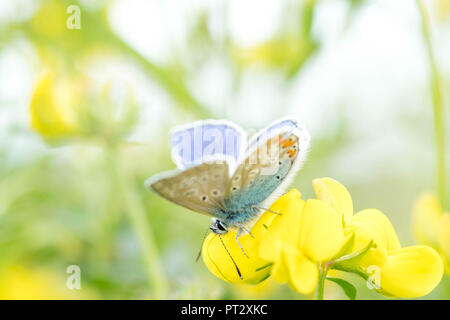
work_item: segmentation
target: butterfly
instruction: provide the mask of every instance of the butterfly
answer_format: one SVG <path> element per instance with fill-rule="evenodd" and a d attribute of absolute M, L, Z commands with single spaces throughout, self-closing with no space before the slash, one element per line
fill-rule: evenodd
<path fill-rule="evenodd" d="M 209 230 L 220 236 L 232 229 L 237 230 L 236 240 L 243 253 L 247 256 L 238 238 L 244 232 L 251 234 L 248 227 L 273 201 L 281 195 L 284 189 L 292 180 L 304 161 L 309 145 L 310 137 L 308 131 L 293 118 L 284 118 L 271 124 L 257 133 L 247 143 L 247 136 L 243 129 L 231 122 L 223 120 L 207 120 L 199 121 L 172 129 L 170 133 L 173 160 L 177 166 L 176 170 L 160 173 L 148 179 L 145 185 L 162 197 L 178 205 L 213 218 Z"/>

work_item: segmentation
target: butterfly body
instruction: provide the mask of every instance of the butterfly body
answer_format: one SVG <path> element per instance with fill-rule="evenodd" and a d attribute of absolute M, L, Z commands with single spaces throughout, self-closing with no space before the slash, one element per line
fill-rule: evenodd
<path fill-rule="evenodd" d="M 236 241 L 242 230 L 248 231 L 247 226 L 258 217 L 264 207 L 270 205 L 294 176 L 304 159 L 309 143 L 309 134 L 295 119 L 287 118 L 275 122 L 255 135 L 246 146 L 246 136 L 242 129 L 229 122 L 223 121 L 203 121 L 172 130 L 172 156 L 179 169 L 157 175 L 146 181 L 146 186 L 163 197 L 186 208 L 212 217 L 213 221 L 210 228 L 216 234 L 226 233 L 230 228 L 238 230 Z"/>

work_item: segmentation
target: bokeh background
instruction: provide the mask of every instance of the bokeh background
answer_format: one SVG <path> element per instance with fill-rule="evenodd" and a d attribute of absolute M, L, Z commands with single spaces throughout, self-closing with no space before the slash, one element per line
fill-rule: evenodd
<path fill-rule="evenodd" d="M 409 0 L 245 0 L 193 0 L 189 1 L 167 0 L 79 0 L 1 0 L 0 5 L 0 298 L 169 299 L 235 299 L 244 298 L 309 299 L 292 291 L 288 286 L 275 284 L 270 279 L 255 287 L 228 284 L 214 277 L 200 261 L 194 261 L 210 220 L 157 197 L 144 188 L 144 179 L 158 172 L 175 168 L 170 158 L 168 131 L 172 126 L 206 118 L 226 119 L 236 122 L 250 133 L 285 115 L 296 115 L 311 132 L 312 144 L 308 159 L 293 184 L 306 197 L 313 197 L 312 178 L 331 176 L 346 185 L 352 195 L 356 210 L 377 207 L 390 218 L 404 246 L 415 244 L 411 228 L 411 217 L 414 201 L 423 191 L 435 189 L 437 179 L 430 63 L 417 2 Z M 443 117 L 448 120 L 450 84 L 450 0 L 430 0 L 424 1 L 429 17 L 430 37 L 442 85 Z M 82 274 L 81 290 L 66 289 L 67 269 L 69 265 L 79 265 Z M 346 275 L 359 289 L 358 299 L 384 298 L 368 289 L 363 280 Z M 443 281 L 427 298 L 450 299 L 450 279 L 445 275 Z M 68 29 L 69 5 L 80 7 L 81 29 Z M 331 283 L 326 290 L 326 298 L 345 298 L 339 288 Z"/>

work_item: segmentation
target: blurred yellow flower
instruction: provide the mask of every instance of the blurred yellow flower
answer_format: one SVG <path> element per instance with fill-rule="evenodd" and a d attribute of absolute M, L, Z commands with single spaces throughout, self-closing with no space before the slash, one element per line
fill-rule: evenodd
<path fill-rule="evenodd" d="M 236 48 L 234 52 L 236 60 L 240 65 L 257 64 L 261 64 L 273 68 L 281 67 L 286 65 L 293 60 L 304 54 L 306 44 L 293 36 L 281 39 L 277 38 L 250 48 Z"/>
<path fill-rule="evenodd" d="M 65 26 L 67 17 L 66 12 L 66 7 L 63 2 L 52 0 L 45 0 L 42 4 L 37 11 L 33 16 L 31 20 L 31 26 L 36 35 L 42 37 L 49 39 L 59 39 L 63 40 L 63 35 L 67 33 Z"/>
<path fill-rule="evenodd" d="M 402 248 L 394 229 L 388 218 L 377 209 L 365 209 L 353 215 L 353 205 L 351 197 L 346 188 L 334 179 L 326 178 L 313 180 L 313 186 L 318 199 L 302 200 L 299 192 L 294 189 L 281 197 L 261 216 L 252 229 L 255 239 L 248 235 L 243 236 L 241 242 L 251 258 L 246 258 L 235 241 L 236 232 L 229 232 L 222 237 L 230 253 L 239 264 L 244 280 L 240 279 L 232 262 L 217 235 L 209 234 L 203 247 L 204 260 L 208 268 L 218 277 L 230 282 L 257 284 L 271 275 L 279 283 L 288 282 L 298 293 L 309 294 L 317 287 L 318 283 L 322 285 L 328 270 L 333 269 L 357 273 L 367 279 L 371 277 L 374 270 L 379 272 L 375 288 L 384 295 L 408 298 L 426 295 L 436 287 L 442 277 L 443 269 L 441 258 L 435 250 L 427 246 L 413 246 Z M 448 232 L 439 236 L 448 239 Z M 272 212 L 282 213 L 277 215 Z"/>
<path fill-rule="evenodd" d="M 52 74 L 47 72 L 42 75 L 38 81 L 32 96 L 30 107 L 31 119 L 31 127 L 46 140 L 51 141 L 68 138 L 82 130 L 77 123 L 76 114 L 69 104 L 73 98 L 74 90 L 67 90 L 67 87 L 55 87 Z"/>
<path fill-rule="evenodd" d="M 81 290 L 71 290 L 66 287 L 65 273 L 62 273 L 63 276 L 58 276 L 49 271 L 39 269 L 37 270 L 26 267 L 14 265 L 5 268 L 0 271 L 0 300 L 13 300 L 22 299 L 29 300 L 54 299 L 58 300 L 73 299 L 91 299 L 96 297 L 91 291 L 85 288 Z"/>
<path fill-rule="evenodd" d="M 442 21 L 447 21 L 450 16 L 450 1 L 446 0 L 435 0 L 433 4 L 434 10 L 433 10 L 438 19 Z"/>
<path fill-rule="evenodd" d="M 444 262 L 446 273 L 450 275 L 450 213 L 444 212 L 439 203 L 439 201 L 433 193 L 427 192 L 420 196 L 414 205 L 413 214 L 413 219 L 412 223 L 414 236 L 419 243 L 431 246 L 439 252 Z"/>
<path fill-rule="evenodd" d="M 54 75 L 46 71 L 38 80 L 32 96 L 30 107 L 31 127 L 49 143 L 58 143 L 77 138 L 100 138 L 110 143 L 120 141 L 130 130 L 136 121 L 137 109 L 131 96 L 125 101 L 123 107 L 118 103 L 112 103 L 111 98 L 111 89 L 109 85 L 103 86 L 99 93 L 91 92 L 87 80 L 81 77 L 59 77 L 57 84 L 53 79 Z"/>

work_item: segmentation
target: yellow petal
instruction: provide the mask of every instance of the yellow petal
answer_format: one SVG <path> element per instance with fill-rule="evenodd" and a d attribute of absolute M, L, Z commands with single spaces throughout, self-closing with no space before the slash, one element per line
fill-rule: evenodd
<path fill-rule="evenodd" d="M 251 231 L 255 238 L 253 238 L 248 234 L 239 237 L 239 241 L 242 245 L 248 257 L 245 256 L 236 241 L 236 231 L 231 231 L 221 236 L 224 244 L 223 245 L 218 235 L 210 233 L 204 242 L 202 249 L 202 256 L 205 264 L 212 273 L 224 280 L 233 283 L 243 283 L 256 284 L 267 278 L 270 274 L 271 268 L 266 261 L 260 258 L 258 254 L 258 250 L 260 238 L 255 235 L 261 235 L 261 230 L 256 230 L 264 227 L 255 225 Z M 231 255 L 239 269 L 244 280 L 241 280 L 234 264 L 229 255 Z"/>
<path fill-rule="evenodd" d="M 275 262 L 273 266 L 272 265 L 271 275 L 274 280 L 279 283 L 286 283 L 289 279 L 288 274 L 288 270 L 287 268 L 285 259 L 283 254 L 282 254 L 279 260 Z"/>
<path fill-rule="evenodd" d="M 392 250 L 400 249 L 401 246 L 396 233 L 390 221 L 381 211 L 374 209 L 366 209 L 355 214 L 349 222 L 349 228 L 355 228 L 355 250 L 359 250 L 363 248 L 372 240 L 374 241 L 378 249 L 382 251 L 382 253 L 387 253 Z"/>
<path fill-rule="evenodd" d="M 438 231 L 440 226 L 442 211 L 437 197 L 431 193 L 425 193 L 419 197 L 414 206 L 413 213 L 413 219 L 412 223 L 413 229 L 413 233 L 418 242 L 434 247 L 438 247 Z"/>
<path fill-rule="evenodd" d="M 31 120 L 31 127 L 45 139 L 65 138 L 71 133 L 73 124 L 73 115 L 70 114 L 70 110 L 65 107 L 61 99 L 58 100 L 56 96 L 52 77 L 50 73 L 45 73 L 38 81 L 32 97 L 30 106 Z"/>
<path fill-rule="evenodd" d="M 341 216 L 326 202 L 321 200 L 311 199 L 306 202 L 300 217 L 299 232 L 299 247 L 306 256 L 312 260 L 318 262 L 327 261 L 336 255 L 343 245 L 344 239 L 344 233 Z"/>
<path fill-rule="evenodd" d="M 447 213 L 442 216 L 441 220 L 441 224 L 440 228 L 439 237 L 440 246 L 445 264 L 447 273 L 450 274 L 450 214 Z"/>
<path fill-rule="evenodd" d="M 299 229 L 300 218 L 300 214 L 304 206 L 304 202 L 301 198 L 301 194 L 296 190 L 294 189 L 289 192 L 278 199 L 270 208 L 270 210 L 280 213 L 280 216 L 271 212 L 267 212 L 263 215 L 269 215 L 272 219 L 270 224 L 268 220 L 266 224 L 267 227 L 262 238 L 259 249 L 259 254 L 262 259 L 269 261 L 276 261 L 280 258 L 281 250 L 287 243 L 291 243 L 293 246 L 297 242 Z M 259 224 L 261 219 L 255 224 L 255 226 Z"/>
<path fill-rule="evenodd" d="M 380 283 L 382 290 L 391 295 L 404 298 L 411 298 L 424 296 L 432 291 L 439 283 L 443 274 L 443 266 L 442 261 L 438 253 L 430 247 L 426 246 L 411 246 L 390 252 L 386 261 L 381 267 L 380 273 L 381 279 Z"/>
<path fill-rule="evenodd" d="M 323 200 L 329 203 L 337 212 L 343 216 L 346 222 L 352 217 L 353 213 L 353 205 L 351 196 L 347 189 L 341 184 L 337 181 L 333 179 L 329 178 L 319 178 L 312 181 L 314 190 L 318 199 Z"/>
<path fill-rule="evenodd" d="M 291 246 L 287 246 L 284 250 L 284 256 L 286 264 L 288 270 L 289 280 L 289 284 L 298 292 L 304 294 L 308 294 L 312 292 L 315 288 L 318 281 L 319 272 L 317 264 L 313 262 L 303 255 L 300 250 Z"/>
<path fill-rule="evenodd" d="M 233 290 L 233 295 L 236 300 L 255 300 L 268 299 L 271 295 L 278 288 L 278 284 L 270 278 L 256 285 L 240 284 L 234 284 L 231 289 Z"/>

